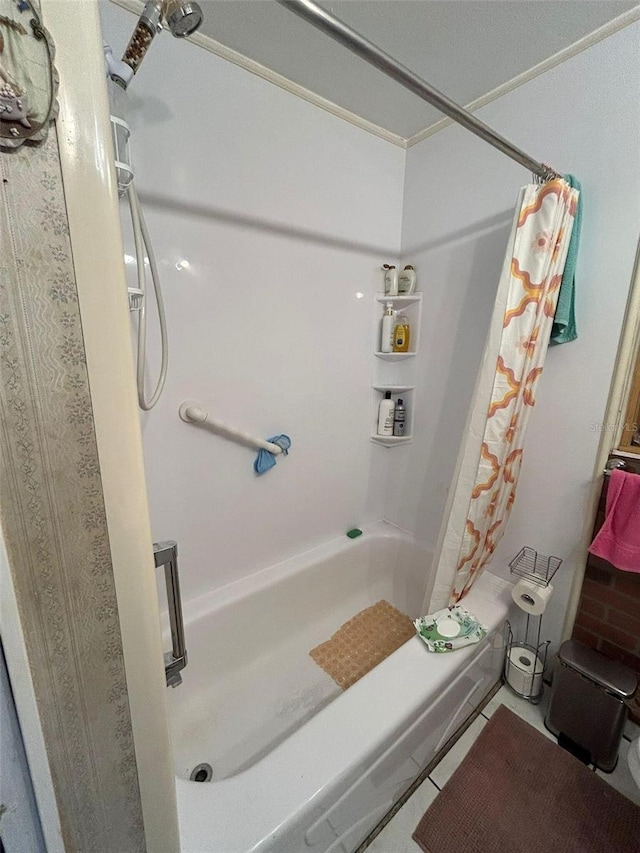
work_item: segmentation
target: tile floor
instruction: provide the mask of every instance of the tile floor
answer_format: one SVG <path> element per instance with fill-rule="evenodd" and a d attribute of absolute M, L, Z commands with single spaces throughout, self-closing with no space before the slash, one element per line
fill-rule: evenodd
<path fill-rule="evenodd" d="M 546 687 L 542 701 L 536 706 L 514 695 L 509 688 L 503 686 L 485 707 L 482 712 L 432 771 L 430 775 L 421 785 L 368 847 L 366 853 L 421 853 L 420 849 L 412 839 L 411 835 L 425 811 L 461 762 L 491 716 L 502 703 L 554 742 L 554 737 L 545 727 L 543 722 L 551 689 Z M 630 740 L 640 734 L 640 727 L 629 722 L 625 733 L 616 770 L 611 774 L 598 773 L 601 777 L 640 806 L 640 793 L 631 776 L 626 758 Z"/>

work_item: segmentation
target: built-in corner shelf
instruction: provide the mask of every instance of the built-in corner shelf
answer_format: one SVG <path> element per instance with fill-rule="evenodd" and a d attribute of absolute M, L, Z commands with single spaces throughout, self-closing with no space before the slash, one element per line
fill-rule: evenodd
<path fill-rule="evenodd" d="M 383 294 L 378 294 L 376 297 L 376 301 L 384 305 L 388 302 L 392 302 L 396 308 L 405 307 L 421 302 L 422 294 L 418 292 L 411 295 L 404 295 L 390 296 Z"/>
<path fill-rule="evenodd" d="M 422 293 L 417 293 L 410 295 L 389 296 L 381 294 L 376 295 L 375 302 L 377 307 L 376 314 L 378 326 L 376 345 L 374 353 L 375 357 L 381 360 L 393 363 L 413 358 L 416 354 L 420 330 L 421 308 Z M 380 324 L 386 303 L 392 303 L 394 311 L 401 311 L 406 314 L 410 326 L 411 332 L 408 352 L 380 352 Z"/>
<path fill-rule="evenodd" d="M 381 436 L 373 433 L 370 437 L 372 442 L 380 444 L 386 447 L 394 447 L 402 444 L 411 443 L 413 439 L 412 436 Z"/>
<path fill-rule="evenodd" d="M 372 386 L 374 390 L 381 392 L 383 395 L 386 391 L 390 391 L 394 395 L 400 395 L 404 393 L 410 392 L 415 390 L 415 386 L 406 385 L 384 384 Z"/>
<path fill-rule="evenodd" d="M 379 384 L 372 387 L 378 393 L 374 395 L 374 427 L 370 437 L 371 441 L 382 445 L 386 447 L 393 447 L 412 442 L 414 397 L 415 386 L 391 384 Z M 405 436 L 384 436 L 378 435 L 376 431 L 379 402 L 387 391 L 391 392 L 393 398 L 403 398 L 407 409 L 406 432 Z"/>
<path fill-rule="evenodd" d="M 415 351 L 413 352 L 394 352 L 390 353 L 382 352 L 375 352 L 374 355 L 379 358 L 385 361 L 394 362 L 405 360 L 412 357 L 416 355 Z"/>
<path fill-rule="evenodd" d="M 380 293 L 375 296 L 374 309 L 375 321 L 374 330 L 375 350 L 373 354 L 378 359 L 373 386 L 371 421 L 372 425 L 370 440 L 387 448 L 397 447 L 412 442 L 415 404 L 415 386 L 407 383 L 413 368 L 405 362 L 416 356 L 419 343 L 422 299 L 422 292 L 409 295 L 388 296 Z M 410 328 L 409 352 L 380 352 L 381 322 L 385 306 L 390 301 L 395 311 L 405 312 Z M 386 392 L 390 392 L 392 399 L 402 398 L 406 408 L 405 435 L 400 436 L 385 436 L 377 434 L 377 429 L 379 406 Z"/>

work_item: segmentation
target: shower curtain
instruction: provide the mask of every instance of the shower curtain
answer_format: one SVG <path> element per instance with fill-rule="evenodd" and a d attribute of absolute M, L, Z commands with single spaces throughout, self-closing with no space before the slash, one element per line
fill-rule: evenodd
<path fill-rule="evenodd" d="M 429 601 L 425 601 L 425 612 L 431 612 L 461 600 L 488 564 L 503 533 L 514 503 L 522 459 L 525 430 L 543 368 L 577 206 L 578 192 L 561 178 L 542 185 L 532 184 L 521 189 L 499 284 L 487 342 L 477 381 L 436 551 L 435 585 Z"/>

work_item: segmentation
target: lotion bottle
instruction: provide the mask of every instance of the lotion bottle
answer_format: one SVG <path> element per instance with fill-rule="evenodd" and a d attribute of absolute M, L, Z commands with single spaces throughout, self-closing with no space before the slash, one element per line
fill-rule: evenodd
<path fill-rule="evenodd" d="M 384 353 L 389 353 L 393 352 L 395 321 L 393 306 L 392 302 L 386 303 L 386 309 L 382 319 L 381 330 L 381 340 L 380 351 Z"/>
<path fill-rule="evenodd" d="M 410 265 L 406 265 L 402 271 L 398 273 L 398 293 L 405 295 L 412 295 L 415 291 L 417 280 L 415 269 Z"/>
<path fill-rule="evenodd" d="M 384 285 L 385 295 L 392 296 L 398 296 L 398 271 L 394 265 L 383 264 L 383 269 L 385 270 L 384 277 Z"/>
<path fill-rule="evenodd" d="M 377 433 L 381 436 L 393 436 L 394 426 L 394 416 L 395 408 L 390 391 L 386 391 L 384 396 L 379 405 Z"/>
<path fill-rule="evenodd" d="M 394 411 L 393 424 L 393 436 L 398 437 L 405 437 L 406 411 L 402 398 L 398 398 Z"/>

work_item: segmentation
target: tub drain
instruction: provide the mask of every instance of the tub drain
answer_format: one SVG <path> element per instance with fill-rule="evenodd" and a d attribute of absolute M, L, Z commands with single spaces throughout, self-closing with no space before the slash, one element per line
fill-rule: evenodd
<path fill-rule="evenodd" d="M 207 763 L 201 763 L 196 766 L 191 773 L 190 778 L 191 781 L 202 782 L 207 782 L 211 780 L 213 773 L 211 765 Z"/>

